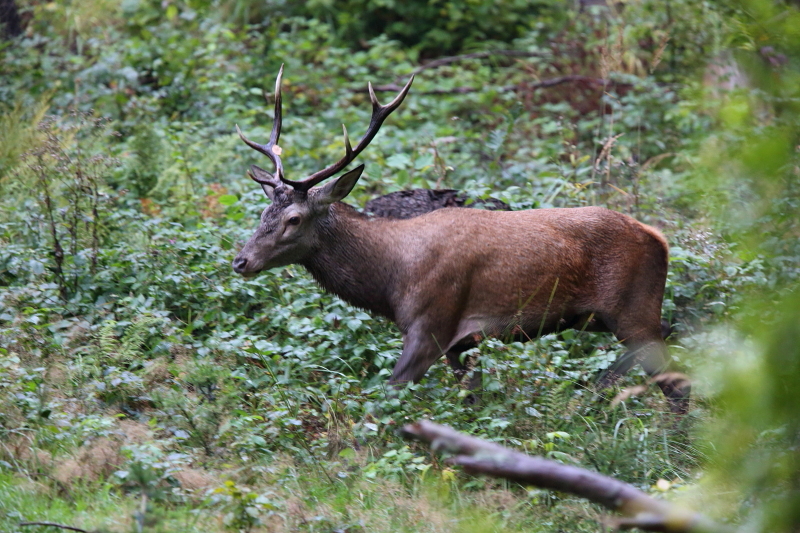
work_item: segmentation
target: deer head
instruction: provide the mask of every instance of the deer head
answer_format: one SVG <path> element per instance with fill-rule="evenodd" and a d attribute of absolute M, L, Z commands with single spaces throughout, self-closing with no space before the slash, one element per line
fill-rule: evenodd
<path fill-rule="evenodd" d="M 359 166 L 322 186 L 317 185 L 341 171 L 359 155 L 373 139 L 388 116 L 401 104 L 408 92 L 413 81 L 413 76 L 395 98 L 387 105 L 383 106 L 378 101 L 371 84 L 367 84 L 373 108 L 372 115 L 367 131 L 356 147 L 352 148 L 346 128 L 343 124 L 345 156 L 337 162 L 300 181 L 293 181 L 285 178 L 281 155 L 282 150 L 278 144 L 281 130 L 281 82 L 283 71 L 282 65 L 276 81 L 274 121 L 269 141 L 265 144 L 255 143 L 244 136 L 237 125 L 237 133 L 247 145 L 268 157 L 276 168 L 273 174 L 253 164 L 247 174 L 261 186 L 271 203 L 262 213 L 259 226 L 232 263 L 234 271 L 246 277 L 251 277 L 266 269 L 301 262 L 316 248 L 318 237 L 316 228 L 326 223 L 330 205 L 342 199 L 348 195 L 363 172 L 364 166 Z"/>

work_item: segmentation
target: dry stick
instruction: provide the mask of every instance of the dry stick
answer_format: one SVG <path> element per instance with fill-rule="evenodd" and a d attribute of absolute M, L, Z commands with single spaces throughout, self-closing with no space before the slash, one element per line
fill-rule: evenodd
<path fill-rule="evenodd" d="M 54 527 L 67 530 L 74 531 L 82 533 L 89 533 L 89 531 L 87 530 L 71 526 L 64 525 L 52 522 L 20 522 L 18 527 L 33 526 L 45 526 Z"/>
<path fill-rule="evenodd" d="M 633 84 L 626 82 L 620 82 L 587 76 L 581 75 L 569 75 L 547 79 L 538 82 L 530 83 L 524 83 L 497 88 L 498 92 L 509 92 L 522 89 L 532 90 L 551 87 L 566 83 L 579 82 L 584 82 L 602 87 L 609 85 L 619 85 L 628 86 Z M 485 87 L 474 88 L 472 87 L 457 87 L 450 89 L 437 89 L 426 91 L 416 92 L 416 94 L 434 95 L 441 94 L 463 94 L 484 91 Z M 398 92 L 403 88 L 395 83 L 373 87 L 374 91 L 379 92 Z M 366 93 L 367 89 L 360 88 L 352 91 L 359 93 Z"/>
<path fill-rule="evenodd" d="M 594 166 L 595 172 L 599 166 L 599 165 L 604 158 L 608 160 L 607 161 L 610 165 L 610 153 L 613 146 L 616 142 L 625 132 L 612 136 L 608 137 L 602 148 L 600 153 L 595 162 Z"/>
<path fill-rule="evenodd" d="M 46 211 L 53 241 L 53 255 L 55 262 L 54 272 L 59 282 L 59 293 L 63 301 L 67 301 L 66 288 L 66 280 L 62 269 L 62 265 L 64 256 L 63 249 L 58 238 L 56 222 L 53 214 L 54 206 L 49 192 L 48 183 L 44 166 L 42 155 L 39 155 L 36 170 L 38 174 L 38 179 L 42 186 L 44 192 L 45 206 Z"/>
<path fill-rule="evenodd" d="M 437 68 L 452 63 L 467 59 L 478 59 L 496 56 L 523 57 L 545 57 L 552 54 L 537 52 L 530 52 L 519 50 L 497 50 L 495 51 L 490 51 L 473 53 L 462 55 L 446 57 L 434 60 L 427 63 L 414 69 L 411 74 L 415 75 L 424 70 L 428 69 Z"/>
<path fill-rule="evenodd" d="M 594 164 L 592 174 L 592 181 L 600 164 L 603 159 L 606 159 L 606 164 L 607 166 L 605 176 L 601 180 L 601 193 L 604 197 L 604 201 L 607 201 L 602 187 L 610 186 L 627 195 L 628 193 L 610 184 L 611 158 L 611 150 L 616 142 L 625 132 L 613 136 L 609 136 L 604 145 L 599 155 Z M 612 128 L 613 126 L 613 114 L 612 116 Z"/>
<path fill-rule="evenodd" d="M 99 199 L 99 192 L 96 174 L 91 181 L 91 188 L 92 232 L 92 244 L 91 267 L 91 273 L 92 275 L 96 274 L 97 268 L 97 262 L 99 246 L 99 236 L 98 232 L 99 220 L 99 211 L 98 207 Z"/>
<path fill-rule="evenodd" d="M 496 444 L 460 433 L 449 427 L 423 420 L 405 426 L 402 430 L 404 437 L 417 439 L 431 444 L 433 450 L 442 450 L 454 454 L 449 463 L 463 466 L 469 473 L 479 473 L 569 493 L 582 497 L 625 515 L 623 519 L 609 520 L 608 524 L 621 529 L 638 528 L 649 531 L 660 531 L 674 533 L 693 532 L 721 532 L 727 530 L 702 515 L 667 502 L 657 500 L 626 483 L 591 471 L 514 451 Z"/>

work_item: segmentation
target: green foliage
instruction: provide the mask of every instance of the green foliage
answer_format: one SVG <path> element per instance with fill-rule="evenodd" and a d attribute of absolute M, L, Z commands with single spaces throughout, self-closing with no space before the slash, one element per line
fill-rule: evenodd
<path fill-rule="evenodd" d="M 155 445 L 125 446 L 122 451 L 123 455 L 127 460 L 122 469 L 113 473 L 115 480 L 124 490 L 137 494 L 148 500 L 161 501 L 168 499 L 170 495 L 170 489 L 180 486 L 172 475 L 179 470 L 179 466 L 186 463 L 188 458 L 179 454 L 166 454 Z"/>
<path fill-rule="evenodd" d="M 23 209 L 7 211 L 2 218 L 4 239 L 31 247 L 42 246 L 50 257 L 46 262 L 43 257 L 29 260 L 27 267 L 34 276 L 44 274 L 45 268 L 49 269 L 61 299 L 66 301 L 78 294 L 82 279 L 96 272 L 99 250 L 109 233 L 107 225 L 110 198 L 104 189 L 107 173 L 115 161 L 104 154 L 97 152 L 99 139 L 106 135 L 106 121 L 87 114 L 73 112 L 62 120 L 51 117 L 38 124 L 44 140 L 26 153 L 21 165 L 8 181 L 6 191 L 9 198 L 23 202 Z M 21 274 L 14 250 L 5 256 L 6 270 L 12 279 Z M 31 198 L 31 190 L 39 192 Z"/>
<path fill-rule="evenodd" d="M 231 530 L 248 532 L 258 525 L 262 525 L 267 518 L 274 515 L 278 507 L 274 501 L 274 494 L 259 494 L 248 489 L 237 486 L 234 481 L 226 481 L 224 485 L 214 490 L 212 501 L 223 502 L 226 512 L 223 518 L 224 525 Z"/>
<path fill-rule="evenodd" d="M 163 154 L 162 142 L 151 125 L 145 125 L 133 138 L 131 146 L 134 156 L 129 160 L 130 164 L 124 185 L 131 189 L 135 196 L 144 199 L 155 186 L 163 170 L 162 158 Z"/>
<path fill-rule="evenodd" d="M 706 141 L 706 149 L 713 144 L 717 153 L 705 152 L 703 162 L 711 184 L 727 189 L 725 227 L 736 242 L 745 266 L 757 264 L 763 279 L 749 288 L 741 310 L 726 328 L 720 328 L 709 352 L 708 371 L 719 372 L 717 399 L 722 413 L 717 423 L 709 427 L 713 438 L 720 447 L 708 482 L 729 485 L 750 503 L 744 514 L 747 528 L 764 531 L 791 531 L 800 520 L 797 478 L 798 414 L 795 409 L 798 374 L 797 319 L 800 302 L 797 290 L 798 270 L 795 258 L 798 230 L 798 206 L 800 111 L 797 102 L 798 56 L 800 49 L 796 28 L 800 21 L 800 11 L 778 4 L 755 0 L 742 3 L 733 40 L 746 50 L 758 47 L 762 62 L 749 53 L 744 63 L 756 89 L 747 99 L 738 94 L 718 108 L 723 127 Z M 775 49 L 784 54 L 776 64 Z"/>
<path fill-rule="evenodd" d="M 49 519 L 121 530 L 229 530 L 284 529 L 304 531 L 597 530 L 597 510 L 569 497 L 469 477 L 396 435 L 398 426 L 423 416 L 519 449 L 604 472 L 648 490 L 658 483 L 673 498 L 721 482 L 734 496 L 708 513 L 763 530 L 789 530 L 797 509 L 796 418 L 796 284 L 799 273 L 796 9 L 776 3 L 634 2 L 617 11 L 589 8 L 579 14 L 528 2 L 254 2 L 247 0 L 128 1 L 121 4 L 97 1 L 36 4 L 26 35 L 0 49 L 4 72 L 0 85 L 0 464 L 4 480 L 0 528 L 14 530 L 18 521 Z M 395 327 L 327 295 L 298 267 L 275 269 L 250 282 L 233 274 L 229 263 L 256 223 L 266 200 L 243 173 L 259 157 L 237 140 L 234 123 L 257 141 L 269 137 L 272 110 L 260 97 L 285 62 L 283 157 L 290 178 L 308 174 L 342 156 L 341 121 L 358 138 L 372 111 L 364 86 L 403 82 L 422 58 L 500 48 L 523 50 L 528 56 L 466 57 L 419 71 L 411 94 L 362 157 L 368 172 L 348 201 L 360 205 L 375 195 L 411 187 L 460 187 L 472 198 L 500 197 L 515 209 L 606 205 L 661 228 L 673 246 L 663 315 L 673 323 L 672 353 L 696 380 L 693 414 L 676 423 L 655 387 L 630 388 L 646 380 L 635 372 L 620 385 L 629 389 L 616 406 L 593 390 L 594 380 L 623 350 L 612 337 L 568 331 L 523 344 L 488 341 L 465 356 L 481 362 L 483 389 L 473 407 L 445 364 L 434 365 L 425 381 L 397 392 L 385 388 L 402 343 Z M 695 70 L 724 57 L 736 58 L 752 86 L 727 92 L 700 84 Z M 87 508 L 105 509 L 103 498 L 117 502 L 127 522 L 104 522 Z M 539 87 L 532 84 L 564 75 L 606 80 Z M 91 469 L 100 448 L 107 450 L 106 469 Z M 31 495 L 57 502 L 43 511 Z"/>
<path fill-rule="evenodd" d="M 32 109 L 26 108 L 20 100 L 12 103 L 13 108 L 3 109 L 0 118 L 0 186 L 14 178 L 9 175 L 11 170 L 17 167 L 19 160 L 25 152 L 36 140 L 36 128 L 43 118 L 47 110 L 47 104 L 40 101 Z"/>
<path fill-rule="evenodd" d="M 492 2 L 478 2 L 466 0 L 422 0 L 404 1 L 358 0 L 316 0 L 308 3 L 298 13 L 322 20 L 331 20 L 339 38 L 351 48 L 363 47 L 363 43 L 382 35 L 400 42 L 404 45 L 415 48 L 424 56 L 443 55 L 467 48 L 484 47 L 493 41 L 499 44 L 509 42 L 533 28 L 535 24 L 548 14 L 551 3 L 543 1 L 507 0 Z"/>

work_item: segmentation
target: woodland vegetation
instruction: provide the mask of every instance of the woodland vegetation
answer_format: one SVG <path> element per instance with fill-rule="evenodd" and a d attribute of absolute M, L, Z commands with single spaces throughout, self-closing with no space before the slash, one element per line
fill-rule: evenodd
<path fill-rule="evenodd" d="M 604 530 L 608 510 L 569 494 L 469 474 L 397 430 L 424 418 L 513 449 L 612 476 L 651 496 L 695 509 L 734 531 L 798 531 L 800 524 L 800 13 L 796 2 L 773 0 L 631 0 L 622 2 L 495 0 L 123 0 L 7 0 L 0 4 L 0 415 L 0 531 L 47 531 L 31 522 L 51 522 L 88 531 L 528 532 Z M 385 384 L 401 349 L 397 328 L 323 292 L 301 267 L 276 268 L 248 281 L 232 272 L 231 261 L 268 201 L 245 173 L 250 164 L 268 164 L 238 139 L 234 125 L 263 142 L 269 137 L 273 108 L 262 99 L 284 64 L 282 149 L 288 177 L 301 178 L 342 157 L 341 122 L 358 139 L 369 121 L 368 81 L 384 99 L 416 72 L 413 90 L 359 159 L 367 171 L 346 201 L 359 208 L 378 195 L 418 187 L 462 190 L 470 202 L 495 197 L 515 209 L 603 205 L 661 229 L 672 246 L 663 315 L 672 325 L 670 352 L 694 383 L 690 413 L 677 418 L 643 372 L 630 372 L 609 395 L 595 390 L 595 379 L 623 350 L 612 336 L 570 331 L 521 344 L 488 340 L 471 353 L 484 365 L 482 402 L 472 407 L 443 360 L 420 383 L 390 395 Z"/>

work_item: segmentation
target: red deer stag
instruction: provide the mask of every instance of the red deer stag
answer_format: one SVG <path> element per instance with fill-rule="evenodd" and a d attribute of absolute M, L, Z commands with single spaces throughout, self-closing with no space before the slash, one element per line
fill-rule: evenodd
<path fill-rule="evenodd" d="M 264 270 L 291 264 L 302 264 L 323 287 L 353 305 L 384 316 L 396 323 L 403 335 L 403 349 L 389 382 L 393 384 L 420 380 L 432 364 L 444 354 L 460 380 L 467 370 L 459 355 L 488 336 L 524 340 L 566 328 L 613 332 L 629 351 L 612 365 L 613 373 L 622 374 L 638 362 L 652 376 L 670 367 L 670 358 L 661 335 L 661 307 L 667 272 L 668 246 L 661 233 L 623 214 L 598 207 L 543 209 L 512 212 L 446 208 L 405 220 L 366 217 L 340 201 L 350 193 L 365 168 L 361 165 L 322 186 L 316 186 L 344 169 L 374 138 L 386 117 L 403 103 L 414 77 L 388 105 L 381 106 L 369 84 L 373 112 L 366 134 L 353 149 L 344 127 L 345 155 L 341 160 L 299 182 L 285 178 L 278 144 L 281 128 L 281 69 L 276 82 L 274 123 L 268 144 L 258 144 L 246 138 L 237 127 L 240 136 L 247 145 L 268 157 L 276 168 L 273 174 L 253 165 L 248 175 L 259 184 L 272 203 L 263 211 L 259 227 L 232 262 L 234 271 L 249 278 Z M 691 386 L 679 379 L 658 381 L 674 410 L 684 411 Z"/>

